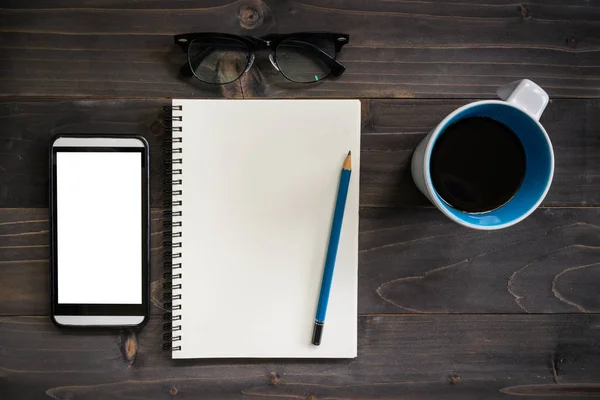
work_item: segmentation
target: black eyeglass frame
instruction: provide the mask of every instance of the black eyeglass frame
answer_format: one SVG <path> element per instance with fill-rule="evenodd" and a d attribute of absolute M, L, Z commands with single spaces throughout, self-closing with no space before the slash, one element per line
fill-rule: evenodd
<path fill-rule="evenodd" d="M 311 83 L 309 82 L 298 82 L 291 79 L 278 67 L 276 54 L 277 46 L 286 40 L 293 39 L 307 39 L 312 38 L 329 39 L 333 40 L 335 52 L 333 56 L 329 55 L 323 50 L 315 46 L 314 47 L 319 50 L 318 54 L 331 64 L 330 71 L 320 79 L 324 79 L 330 75 L 337 77 L 343 74 L 346 68 L 340 63 L 336 59 L 343 46 L 349 42 L 349 34 L 344 34 L 325 32 L 304 32 L 285 34 L 270 34 L 262 37 L 237 35 L 224 33 L 208 32 L 197 32 L 174 35 L 174 40 L 175 44 L 180 46 L 185 54 L 188 56 L 188 60 L 180 69 L 180 74 L 185 77 L 193 77 L 205 83 L 218 85 L 232 83 L 239 79 L 251 67 L 254 60 L 254 53 L 259 50 L 268 49 L 272 52 L 269 58 L 274 67 L 287 79 L 293 82 L 300 83 Z M 204 81 L 194 74 L 189 57 L 189 48 L 193 41 L 200 39 L 221 39 L 226 39 L 235 40 L 246 45 L 248 52 L 246 64 L 242 73 L 234 80 L 227 82 L 208 82 Z"/>

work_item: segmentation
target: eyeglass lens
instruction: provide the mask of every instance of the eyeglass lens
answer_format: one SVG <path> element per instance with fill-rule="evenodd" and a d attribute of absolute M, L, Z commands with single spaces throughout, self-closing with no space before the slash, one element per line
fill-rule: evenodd
<path fill-rule="evenodd" d="M 193 73 L 198 79 L 206 83 L 217 84 L 221 84 L 233 82 L 241 76 L 248 65 L 250 56 L 249 51 L 245 43 L 231 38 L 199 38 L 193 40 L 190 44 L 188 50 L 188 60 Z"/>
<path fill-rule="evenodd" d="M 335 59 L 335 45 L 333 40 L 324 38 L 303 38 L 299 37 L 286 39 L 279 44 L 275 51 L 275 59 L 283 75 L 288 79 L 295 82 L 303 83 L 316 82 L 326 77 L 331 71 L 333 63 Z"/>

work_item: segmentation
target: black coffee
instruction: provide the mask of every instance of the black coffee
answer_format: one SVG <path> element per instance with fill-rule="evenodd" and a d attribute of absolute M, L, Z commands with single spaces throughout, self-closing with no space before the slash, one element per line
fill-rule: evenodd
<path fill-rule="evenodd" d="M 432 151 L 430 167 L 432 183 L 440 197 L 452 207 L 465 212 L 478 213 L 493 210 L 507 203 L 514 195 L 521 185 L 525 174 L 526 158 L 523 146 L 514 132 L 504 124 L 487 117 L 473 117 L 461 120 L 448 127 L 440 136 L 435 143 Z"/>

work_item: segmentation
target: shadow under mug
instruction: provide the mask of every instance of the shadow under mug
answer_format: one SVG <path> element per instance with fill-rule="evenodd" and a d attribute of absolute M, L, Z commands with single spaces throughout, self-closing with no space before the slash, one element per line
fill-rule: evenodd
<path fill-rule="evenodd" d="M 470 228 L 485 230 L 501 229 L 518 223 L 532 213 L 544 199 L 550 187 L 554 172 L 554 156 L 551 141 L 539 120 L 549 100 L 545 91 L 532 81 L 524 79 L 499 88 L 497 92 L 502 101 L 490 100 L 474 102 L 459 108 L 449 115 L 432 130 L 420 143 L 413 154 L 411 168 L 413 179 L 421 192 L 441 211 L 453 221 Z M 481 213 L 468 213 L 451 207 L 440 197 L 432 183 L 430 168 L 431 154 L 437 140 L 449 126 L 458 121 L 469 117 L 487 117 L 500 122 L 509 127 L 516 135 L 524 147 L 526 159 L 525 174 L 522 184 L 512 199 L 497 209 Z"/>

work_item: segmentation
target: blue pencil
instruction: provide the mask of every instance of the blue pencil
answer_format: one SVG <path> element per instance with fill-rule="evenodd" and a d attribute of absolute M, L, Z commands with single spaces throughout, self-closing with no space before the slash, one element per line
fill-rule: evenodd
<path fill-rule="evenodd" d="M 347 195 L 350 181 L 351 171 L 351 152 L 349 151 L 343 165 L 340 180 L 335 208 L 325 263 L 315 322 L 312 340 L 312 344 L 317 346 L 320 345 L 327 308 L 338 247 Z"/>

